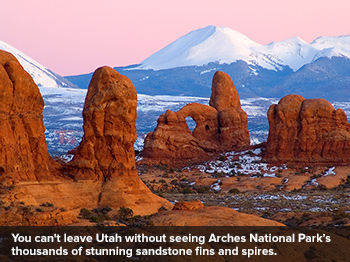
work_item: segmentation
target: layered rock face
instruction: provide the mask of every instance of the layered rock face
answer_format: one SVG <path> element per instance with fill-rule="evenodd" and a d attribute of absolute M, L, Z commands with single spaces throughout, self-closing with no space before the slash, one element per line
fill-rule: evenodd
<path fill-rule="evenodd" d="M 241 108 L 238 93 L 231 79 L 226 73 L 218 71 L 214 75 L 212 87 L 212 94 L 210 100 L 210 106 L 195 103 L 189 104 L 176 112 L 168 110 L 157 119 L 158 124 L 154 131 L 149 133 L 145 139 L 143 155 L 145 164 L 166 164 L 183 166 L 187 164 L 199 162 L 208 159 L 211 153 L 245 149 L 250 143 L 247 114 Z M 186 120 L 189 115 L 197 123 L 195 128 L 192 133 L 187 125 Z"/>
<path fill-rule="evenodd" d="M 136 119 L 137 93 L 131 81 L 125 76 L 121 75 L 116 71 L 109 67 L 103 67 L 96 70 L 90 83 L 83 111 L 84 125 L 84 136 L 76 151 L 74 158 L 66 167 L 66 172 L 76 180 L 92 180 L 103 181 L 100 195 L 99 196 L 99 206 L 108 205 L 112 207 L 127 207 L 133 209 L 134 213 L 139 214 L 148 214 L 156 212 L 162 205 L 169 208 L 172 206 L 168 201 L 153 194 L 151 192 L 140 179 L 136 170 L 134 150 L 134 143 L 136 139 Z"/>
<path fill-rule="evenodd" d="M 0 150 L 0 180 L 25 181 L 40 181 L 53 179 L 53 175 L 58 167 L 58 164 L 54 162 L 48 153 L 45 137 L 45 128 L 43 122 L 43 114 L 44 102 L 38 88 L 29 74 L 26 72 L 13 55 L 7 52 L 0 50 Z"/>
<path fill-rule="evenodd" d="M 341 109 L 335 110 L 333 106 L 327 101 L 323 99 L 305 99 L 301 96 L 297 95 L 288 95 L 281 99 L 277 105 L 271 105 L 268 111 L 269 131 L 265 159 L 269 161 L 312 162 L 337 163 L 350 162 L 350 125 L 347 120 L 345 112 Z"/>

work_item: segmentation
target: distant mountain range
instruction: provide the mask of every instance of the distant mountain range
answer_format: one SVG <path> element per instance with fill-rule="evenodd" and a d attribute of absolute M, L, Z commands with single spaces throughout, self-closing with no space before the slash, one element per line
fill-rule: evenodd
<path fill-rule="evenodd" d="M 260 45 L 242 34 L 227 27 L 220 27 L 210 26 L 192 32 L 180 38 L 143 61 L 139 64 L 126 67 L 116 67 L 115 69 L 131 79 L 139 93 L 151 95 L 180 95 L 209 97 L 212 77 L 216 70 L 220 70 L 229 74 L 232 78 L 241 97 L 280 97 L 294 92 L 309 98 L 320 97 L 335 101 L 343 101 L 350 100 L 350 36 L 320 37 L 309 44 L 297 37 L 279 42 L 273 42 L 267 45 Z M 70 81 L 82 88 L 87 88 L 92 74 L 65 77 Z"/>
<path fill-rule="evenodd" d="M 26 71 L 31 75 L 38 87 L 45 87 L 66 88 L 79 88 L 73 84 L 63 77 L 55 73 L 49 69 L 42 65 L 12 46 L 4 42 L 0 41 L 0 50 L 3 50 L 12 53 L 18 60 Z"/>
<path fill-rule="evenodd" d="M 311 63 L 322 57 L 345 57 L 350 58 L 350 36 L 330 37 L 319 37 L 310 44 L 297 37 L 279 42 L 273 42 L 267 45 L 260 45 L 244 35 L 227 27 L 221 27 L 209 26 L 192 32 L 191 32 L 172 43 L 151 56 L 142 62 L 139 68 L 156 70 L 187 66 L 202 66 L 212 62 L 216 62 L 220 64 L 229 64 L 241 60 L 252 66 L 257 66 L 271 70 L 280 70 L 287 66 L 296 71 L 306 64 Z"/>

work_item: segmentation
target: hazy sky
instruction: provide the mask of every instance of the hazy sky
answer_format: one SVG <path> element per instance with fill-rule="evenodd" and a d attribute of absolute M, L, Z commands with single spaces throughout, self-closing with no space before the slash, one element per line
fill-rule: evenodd
<path fill-rule="evenodd" d="M 312 41 L 319 36 L 350 35 L 350 0 L 207 0 L 58 0 L 0 0 L 1 13 L 0 18 L 0 40 L 10 44 L 57 73 L 63 75 L 81 74 L 94 71 L 97 67 L 105 65 L 114 66 L 120 66 L 138 63 L 165 46 L 188 32 L 210 25 L 221 26 L 227 26 L 244 34 L 260 44 L 267 44 L 273 41 L 278 41 L 297 36 L 308 42 Z"/>

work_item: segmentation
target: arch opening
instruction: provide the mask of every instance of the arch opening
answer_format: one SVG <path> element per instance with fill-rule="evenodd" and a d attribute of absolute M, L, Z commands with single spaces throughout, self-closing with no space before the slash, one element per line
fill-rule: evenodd
<path fill-rule="evenodd" d="M 185 118 L 187 125 L 191 132 L 192 134 L 193 132 L 193 131 L 196 127 L 197 124 L 196 123 L 191 116 L 189 116 Z"/>

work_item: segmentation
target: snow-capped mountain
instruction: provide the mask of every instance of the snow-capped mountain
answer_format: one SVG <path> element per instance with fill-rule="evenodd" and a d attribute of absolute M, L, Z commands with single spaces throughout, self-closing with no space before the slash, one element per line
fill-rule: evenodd
<path fill-rule="evenodd" d="M 337 56 L 350 58 L 350 36 L 328 37 L 319 37 L 310 44 L 297 37 L 278 42 L 273 42 L 267 45 L 260 45 L 244 35 L 227 27 L 221 27 L 210 26 L 193 31 L 180 38 L 144 60 L 138 68 L 159 70 L 187 66 L 201 66 L 213 62 L 223 64 L 229 64 L 241 60 L 250 65 L 259 66 L 271 70 L 279 70 L 284 66 L 288 66 L 295 72 L 304 65 L 312 62 L 321 57 L 329 57 Z"/>
<path fill-rule="evenodd" d="M 11 53 L 15 56 L 26 71 L 31 75 L 38 87 L 44 87 L 65 88 L 69 87 L 72 88 L 77 88 L 77 87 L 64 78 L 42 65 L 12 46 L 4 42 L 0 41 L 0 49 Z"/>

